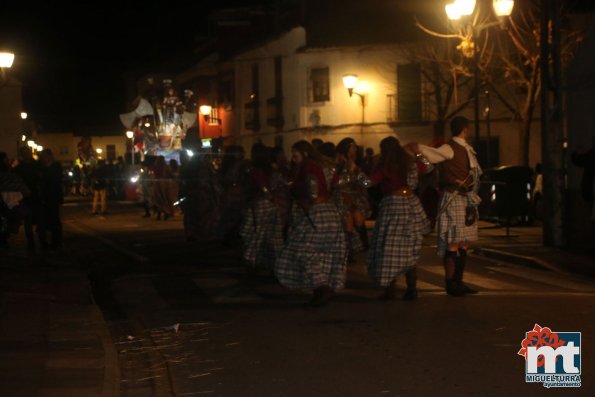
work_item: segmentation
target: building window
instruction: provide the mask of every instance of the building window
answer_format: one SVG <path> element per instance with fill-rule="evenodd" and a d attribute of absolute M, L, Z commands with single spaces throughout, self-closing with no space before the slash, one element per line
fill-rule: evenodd
<path fill-rule="evenodd" d="M 251 70 L 251 99 L 257 101 L 259 98 L 259 67 L 257 64 L 253 64 Z"/>
<path fill-rule="evenodd" d="M 403 122 L 416 122 L 422 120 L 422 107 L 421 72 L 420 65 L 416 63 L 397 65 L 397 101 L 398 121 Z"/>
<path fill-rule="evenodd" d="M 282 57 L 279 56 L 275 58 L 274 63 L 274 68 L 275 88 L 275 97 L 280 98 L 283 96 L 282 87 Z"/>
<path fill-rule="evenodd" d="M 386 111 L 387 117 L 387 122 L 393 122 L 397 121 L 397 109 L 396 94 L 387 94 L 387 107 Z"/>
<path fill-rule="evenodd" d="M 211 109 L 211 111 L 208 120 L 208 125 L 219 125 L 220 121 L 218 113 L 218 108 L 217 106 L 213 106 Z"/>
<path fill-rule="evenodd" d="M 233 91 L 233 82 L 232 77 L 227 77 L 222 79 L 219 88 L 219 98 L 223 107 L 227 110 L 231 110 L 232 108 L 234 98 Z"/>
<path fill-rule="evenodd" d="M 309 89 L 310 93 L 309 97 L 311 102 L 325 102 L 330 100 L 329 68 L 328 67 L 324 68 L 315 68 L 310 70 Z"/>

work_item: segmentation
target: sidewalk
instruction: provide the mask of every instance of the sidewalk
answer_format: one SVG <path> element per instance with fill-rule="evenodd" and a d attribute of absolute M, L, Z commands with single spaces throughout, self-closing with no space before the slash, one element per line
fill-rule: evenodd
<path fill-rule="evenodd" d="M 479 241 L 473 244 L 475 254 L 506 262 L 510 262 L 522 265 L 547 269 L 552 271 L 564 273 L 574 273 L 590 277 L 595 277 L 595 252 L 581 254 L 552 247 L 544 247 L 542 243 L 542 226 L 518 226 L 510 228 L 507 236 L 507 229 L 484 221 L 479 221 Z"/>
<path fill-rule="evenodd" d="M 0 249 L 0 388 L 2 397 L 109 397 L 118 395 L 119 386 L 117 358 L 110 335 L 100 310 L 93 302 L 86 274 L 69 261 L 64 253 L 38 253 L 28 254 L 25 250 L 21 235 L 11 236 L 10 247 Z"/>

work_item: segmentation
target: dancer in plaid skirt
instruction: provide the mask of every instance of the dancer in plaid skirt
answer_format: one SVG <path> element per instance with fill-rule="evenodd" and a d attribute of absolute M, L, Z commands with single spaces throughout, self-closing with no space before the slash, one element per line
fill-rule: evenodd
<path fill-rule="evenodd" d="M 345 237 L 339 214 L 331 200 L 329 185 L 326 180 L 323 168 L 314 158 L 313 147 L 307 141 L 299 141 L 292 146 L 293 159 L 297 168 L 292 186 L 296 204 L 299 208 L 294 219 L 292 229 L 288 237 L 287 244 L 275 264 L 275 274 L 282 285 L 291 288 L 310 288 L 314 290 L 314 296 L 308 304 L 312 306 L 320 306 L 326 304 L 333 295 L 335 290 L 344 287 L 346 272 L 346 248 Z"/>
<path fill-rule="evenodd" d="M 247 187 L 248 205 L 240 232 L 243 243 L 243 256 L 247 265 L 256 270 L 264 272 L 265 274 L 272 273 L 274 263 L 283 246 L 283 225 L 279 208 L 274 201 L 271 183 L 271 178 L 273 173 L 269 149 L 261 143 L 255 143 L 251 151 L 251 169 L 249 173 Z"/>
<path fill-rule="evenodd" d="M 381 156 L 379 165 L 368 180 L 362 172 L 359 178 L 367 187 L 378 184 L 383 192 L 383 197 L 372 235 L 368 257 L 368 274 L 378 284 L 386 288 L 381 299 L 396 299 L 396 282 L 399 275 L 405 273 L 406 277 L 407 289 L 403 297 L 404 301 L 417 299 L 416 278 L 416 268 L 424 234 L 430 231 L 429 222 L 418 198 L 413 192 L 418 183 L 418 175 L 431 171 L 432 165 L 419 156 L 416 162 L 412 153 L 401 146 L 399 140 L 393 137 L 387 137 L 380 142 Z"/>
<path fill-rule="evenodd" d="M 469 243 L 478 239 L 477 216 L 477 208 L 481 200 L 477 194 L 479 187 L 479 178 L 481 171 L 475 152 L 466 140 L 468 133 L 468 120 L 464 117 L 454 117 L 451 122 L 452 140 L 438 148 L 419 145 L 420 151 L 434 164 L 440 163 L 440 187 L 443 195 L 439 205 L 438 226 L 438 253 L 444 260 L 446 292 L 452 296 L 461 296 L 478 292 L 464 284 L 463 279 L 467 253 Z"/>
<path fill-rule="evenodd" d="M 351 138 L 345 138 L 338 143 L 336 150 L 339 161 L 337 166 L 339 177 L 346 183 L 342 183 L 335 189 L 334 196 L 337 206 L 343 218 L 349 251 L 350 259 L 354 255 L 368 248 L 368 241 L 367 230 L 365 226 L 365 221 L 370 210 L 367 190 L 359 183 L 357 183 L 355 176 L 362 172 L 360 168 L 356 165 L 357 147 L 356 142 Z"/>

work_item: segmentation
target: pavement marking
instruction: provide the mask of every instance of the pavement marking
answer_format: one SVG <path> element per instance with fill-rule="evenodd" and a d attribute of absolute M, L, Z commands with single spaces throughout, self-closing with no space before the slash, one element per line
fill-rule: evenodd
<path fill-rule="evenodd" d="M 520 290 L 522 286 L 509 283 L 484 277 L 470 272 L 465 272 L 464 280 L 469 283 L 485 289 L 494 290 L 509 290 L 516 291 Z M 441 266 L 425 266 L 421 268 L 421 269 L 443 276 L 445 272 Z M 524 290 L 532 290 L 525 287 Z"/>
<path fill-rule="evenodd" d="M 486 269 L 505 274 L 527 279 L 556 287 L 568 289 L 580 292 L 595 292 L 595 285 L 584 283 L 570 279 L 569 276 L 551 275 L 545 273 L 534 271 L 530 272 L 520 268 L 505 266 L 494 267 L 489 265 Z"/>

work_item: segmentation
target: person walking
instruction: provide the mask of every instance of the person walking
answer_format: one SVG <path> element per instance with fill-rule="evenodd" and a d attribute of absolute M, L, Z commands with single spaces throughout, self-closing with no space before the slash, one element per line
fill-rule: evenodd
<path fill-rule="evenodd" d="M 6 245 L 7 239 L 11 233 L 17 233 L 23 217 L 23 202 L 30 194 L 30 190 L 23 180 L 19 176 L 12 172 L 6 152 L 0 152 L 0 247 Z"/>
<path fill-rule="evenodd" d="M 275 264 L 274 272 L 280 283 L 289 288 L 304 288 L 313 289 L 313 296 L 308 305 L 314 307 L 322 306 L 330 300 L 337 289 L 343 288 L 346 274 L 346 244 L 344 231 L 339 213 L 331 198 L 330 188 L 322 167 L 316 159 L 312 145 L 306 141 L 298 141 L 292 147 L 293 160 L 295 165 L 292 180 L 292 187 L 296 208 L 293 224 L 287 242 Z"/>
<path fill-rule="evenodd" d="M 62 241 L 62 226 L 60 214 L 60 207 L 64 201 L 62 185 L 62 168 L 59 162 L 54 159 L 51 149 L 43 149 L 40 155 L 40 162 L 42 169 L 40 190 L 41 196 L 41 212 L 37 229 L 38 235 L 42 249 L 46 250 L 48 249 L 52 250 L 60 248 Z M 50 242 L 47 241 L 47 235 L 48 231 L 50 235 Z"/>
<path fill-rule="evenodd" d="M 38 224 L 41 208 L 40 185 L 42 169 L 38 161 L 33 158 L 30 147 L 22 147 L 19 151 L 19 163 L 14 169 L 15 174 L 19 176 L 25 183 L 29 189 L 30 194 L 23 199 L 23 208 L 24 218 L 23 220 L 25 233 L 27 241 L 27 249 L 34 250 L 36 245 L 35 241 L 34 226 Z"/>
<path fill-rule="evenodd" d="M 164 156 L 158 156 L 155 161 L 153 168 L 153 173 L 154 177 L 152 193 L 153 195 L 153 201 L 157 214 L 156 220 L 160 220 L 163 213 L 163 220 L 168 220 L 174 213 L 174 209 L 171 191 L 172 181 L 173 176 L 170 169 L 165 160 Z"/>
<path fill-rule="evenodd" d="M 107 210 L 107 190 L 108 186 L 107 179 L 108 178 L 105 160 L 98 160 L 97 166 L 90 172 L 91 186 L 93 191 L 92 214 L 97 216 L 99 204 L 100 204 L 100 213 L 105 214 Z"/>
<path fill-rule="evenodd" d="M 425 145 L 418 145 L 420 151 L 432 164 L 441 164 L 439 169 L 441 197 L 437 219 L 438 231 L 438 254 L 442 257 L 445 270 L 445 277 L 446 291 L 449 295 L 458 297 L 479 292 L 465 285 L 463 281 L 469 243 L 478 240 L 477 208 L 481 200 L 478 195 L 479 183 L 479 177 L 482 172 L 474 150 L 467 141 L 469 126 L 468 118 L 457 116 L 451 120 L 452 139 L 436 149 Z"/>
<path fill-rule="evenodd" d="M 363 172 L 356 178 L 367 187 L 378 185 L 384 195 L 379 206 L 379 213 L 374 226 L 368 254 L 368 274 L 379 285 L 386 288 L 380 299 L 396 299 L 398 276 L 405 273 L 407 288 L 402 300 L 413 300 L 417 298 L 417 280 L 416 265 L 419 259 L 424 234 L 430 233 L 429 222 L 419 199 L 414 192 L 418 184 L 419 176 L 428 172 L 434 167 L 421 156 L 416 157 L 406 148 L 402 147 L 398 139 L 394 137 L 386 137 L 380 143 L 381 156 L 379 164 L 368 179 Z M 413 146 L 416 153 L 419 151 Z"/>

